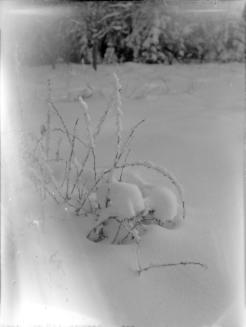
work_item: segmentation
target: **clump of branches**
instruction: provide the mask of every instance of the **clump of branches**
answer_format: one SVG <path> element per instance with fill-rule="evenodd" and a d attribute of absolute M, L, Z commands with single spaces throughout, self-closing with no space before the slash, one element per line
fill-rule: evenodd
<path fill-rule="evenodd" d="M 52 100 L 52 85 L 49 83 L 49 92 L 47 100 L 48 108 L 46 120 L 41 126 L 39 135 L 29 134 L 25 140 L 25 160 L 28 164 L 28 172 L 31 179 L 43 198 L 50 197 L 59 205 L 64 205 L 66 210 L 70 210 L 78 215 L 92 214 L 92 221 L 91 228 L 86 237 L 95 242 L 101 242 L 107 238 L 108 227 L 112 222 L 114 226 L 110 241 L 113 244 L 121 244 L 135 242 L 137 247 L 136 255 L 137 271 L 139 275 L 153 268 L 193 265 L 207 268 L 204 264 L 194 261 L 184 261 L 176 263 L 141 265 L 139 257 L 139 245 L 142 235 L 146 230 L 146 225 L 151 223 L 163 226 L 162 222 L 155 218 L 154 212 L 149 211 L 145 208 L 130 217 L 119 217 L 116 210 L 113 215 L 111 209 L 111 189 L 113 181 L 117 178 L 117 183 L 121 184 L 123 174 L 125 169 L 140 167 L 156 173 L 169 181 L 176 190 L 182 210 L 181 216 L 185 219 L 185 204 L 182 186 L 171 172 L 165 168 L 157 165 L 150 161 L 129 161 L 129 156 L 132 141 L 138 128 L 143 124 L 144 120 L 140 121 L 131 128 L 124 138 L 123 133 L 121 87 L 118 76 L 114 73 L 114 90 L 107 107 L 93 128 L 88 105 L 83 98 L 79 96 L 79 102 L 82 112 L 82 116 L 75 119 L 71 130 L 68 126 L 56 105 Z M 97 142 L 110 111 L 115 114 L 115 147 L 113 152 L 111 164 L 105 170 L 99 170 L 97 154 Z M 102 207 L 97 196 L 97 189 L 104 182 L 107 186 L 107 194 L 105 203 Z M 81 117 L 86 127 L 83 139 L 79 133 Z M 57 164 L 61 165 L 61 175 L 57 178 L 56 169 Z M 86 183 L 89 170 L 90 184 Z M 63 152 L 61 146 L 67 144 Z"/>
<path fill-rule="evenodd" d="M 118 174 L 118 182 L 122 181 L 124 169 L 138 167 L 153 171 L 169 181 L 176 190 L 182 209 L 182 217 L 185 218 L 185 204 L 182 186 L 170 171 L 149 161 L 129 161 L 129 156 L 131 149 L 131 145 L 137 130 L 146 120 L 141 120 L 130 129 L 124 138 L 123 135 L 123 118 L 121 91 L 121 86 L 118 76 L 114 73 L 114 91 L 105 110 L 93 128 L 89 108 L 83 97 L 78 97 L 82 112 L 81 117 L 76 118 L 71 129 L 67 125 L 51 96 L 52 88 L 49 81 L 47 102 L 48 108 L 46 120 L 41 126 L 39 135 L 29 135 L 30 146 L 28 152 L 26 149 L 30 177 L 41 193 L 43 197 L 49 196 L 59 204 L 63 204 L 78 215 L 86 213 L 92 213 L 96 216 L 100 216 L 102 210 L 96 198 L 96 192 L 101 183 L 106 183 L 108 188 L 105 208 L 110 207 L 110 191 L 113 178 Z M 120 221 L 118 217 L 106 216 L 103 221 L 95 222 L 87 237 L 97 241 L 102 239 L 105 231 L 105 224 L 113 220 L 117 225 L 112 243 L 122 244 L 132 239 L 136 240 L 143 231 L 145 222 L 162 223 L 146 212 L 142 212 L 133 217 L 127 217 Z M 110 167 L 99 171 L 97 153 L 97 142 L 106 120 L 110 112 L 115 115 L 115 146 Z M 79 132 L 83 130 L 80 123 L 82 119 L 85 127 L 85 132 L 83 138 Z M 90 182 L 87 184 L 88 170 L 90 174 Z M 57 178 L 57 166 L 61 172 Z"/>

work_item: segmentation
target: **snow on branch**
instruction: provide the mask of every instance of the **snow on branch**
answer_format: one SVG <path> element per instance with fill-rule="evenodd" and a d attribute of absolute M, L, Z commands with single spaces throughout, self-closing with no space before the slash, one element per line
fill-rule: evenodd
<path fill-rule="evenodd" d="M 93 158 L 93 166 L 94 174 L 95 182 L 97 177 L 96 168 L 96 161 L 95 146 L 95 142 L 91 126 L 91 118 L 89 114 L 88 106 L 87 104 L 81 96 L 80 95 L 79 100 L 83 110 L 84 118 L 86 126 L 88 138 L 89 139 L 90 147 Z"/>
<path fill-rule="evenodd" d="M 116 100 L 115 102 L 116 120 L 116 126 L 117 140 L 116 151 L 115 160 L 117 160 L 120 153 L 122 136 L 121 137 L 123 127 L 122 126 L 122 119 L 123 113 L 121 107 L 122 105 L 121 94 L 120 94 L 122 87 L 120 83 L 119 79 L 116 73 L 114 73 L 115 83 L 115 91 L 116 95 L 115 96 Z"/>

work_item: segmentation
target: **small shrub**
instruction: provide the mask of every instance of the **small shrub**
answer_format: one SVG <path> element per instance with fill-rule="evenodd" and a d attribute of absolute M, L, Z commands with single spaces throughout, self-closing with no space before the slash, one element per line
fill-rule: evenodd
<path fill-rule="evenodd" d="M 148 161 L 129 161 L 129 155 L 132 141 L 138 127 L 145 121 L 143 120 L 132 127 L 123 139 L 121 87 L 118 77 L 114 74 L 115 85 L 113 94 L 108 106 L 93 129 L 88 105 L 83 98 L 79 96 L 79 101 L 83 115 L 75 120 L 73 129 L 69 130 L 61 114 L 49 95 L 47 99 L 49 107 L 46 120 L 41 126 L 39 135 L 30 135 L 25 143 L 30 145 L 25 149 L 25 159 L 27 163 L 29 176 L 43 197 L 49 197 L 78 215 L 83 214 L 92 214 L 91 223 L 91 230 L 87 236 L 95 241 L 101 241 L 110 229 L 111 237 L 112 235 L 111 227 L 113 222 L 114 237 L 110 239 L 113 243 L 122 243 L 131 241 L 131 239 L 138 240 L 145 229 L 145 224 L 156 223 L 167 228 L 168 223 L 155 216 L 153 209 L 147 206 L 147 200 L 144 188 L 148 190 L 156 187 L 142 183 L 142 188 L 134 182 L 135 186 L 124 181 L 124 169 L 143 168 L 159 174 L 170 182 L 176 190 L 182 212 L 181 217 L 185 218 L 185 207 L 182 188 L 175 176 L 166 169 Z M 109 113 L 111 111 L 115 116 L 115 145 L 111 165 L 101 171 L 98 166 L 97 147 L 97 141 Z M 85 132 L 83 138 L 79 134 L 81 117 L 85 126 Z M 109 230 L 107 225 L 111 222 Z M 135 195 L 138 200 L 134 200 Z"/>

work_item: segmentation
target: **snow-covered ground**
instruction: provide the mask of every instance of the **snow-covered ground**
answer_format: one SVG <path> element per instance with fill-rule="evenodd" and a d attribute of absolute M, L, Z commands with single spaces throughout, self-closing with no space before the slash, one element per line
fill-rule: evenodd
<path fill-rule="evenodd" d="M 71 324 L 103 326 L 167 327 L 242 327 L 243 289 L 243 120 L 244 68 L 242 64 L 219 65 L 215 64 L 160 66 L 128 63 L 120 66 L 99 66 L 97 73 L 87 66 L 58 64 L 56 71 L 47 66 L 24 69 L 16 88 L 16 78 L 9 73 L 6 83 L 8 102 L 2 116 L 2 182 L 3 246 L 2 271 L 3 277 L 2 318 L 8 323 Z M 51 80 L 53 98 L 68 126 L 72 126 L 77 116 L 81 116 L 81 107 L 72 99 L 83 89 L 92 89 L 93 96 L 87 99 L 93 122 L 100 117 L 112 90 L 112 73 L 116 71 L 123 86 L 124 127 L 128 129 L 142 119 L 147 120 L 137 131 L 132 148 L 132 160 L 150 160 L 171 170 L 184 187 L 187 210 L 186 220 L 176 229 L 171 230 L 151 225 L 141 241 L 139 254 L 142 267 L 152 263 L 171 263 L 183 261 L 198 261 L 208 266 L 207 270 L 194 266 L 184 266 L 155 268 L 137 275 L 136 246 L 132 244 L 122 246 L 90 242 L 85 236 L 85 217 L 76 216 L 51 201 L 42 202 L 24 173 L 20 157 L 20 129 L 38 132 L 47 112 L 47 79 Z M 113 117 L 109 117 L 97 146 L 97 156 L 100 166 L 105 167 L 112 158 L 112 134 L 115 128 Z M 157 174 L 144 175 L 148 182 L 160 185 L 164 183 Z"/>

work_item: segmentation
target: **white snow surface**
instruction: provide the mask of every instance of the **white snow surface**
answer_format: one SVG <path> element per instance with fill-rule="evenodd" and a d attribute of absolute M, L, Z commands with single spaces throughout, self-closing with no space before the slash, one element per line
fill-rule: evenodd
<path fill-rule="evenodd" d="M 72 77 L 67 76 L 67 68 L 61 64 L 54 70 L 46 66 L 23 69 L 21 88 L 24 129 L 38 133 L 46 114 L 47 106 L 45 102 L 47 78 L 51 78 L 53 85 L 53 96 L 59 109 L 71 129 L 75 120 L 82 112 L 77 102 L 65 102 L 62 97 L 66 91 L 66 78 L 70 78 L 70 89 L 84 88 L 88 82 L 98 93 L 87 99 L 92 121 L 99 119 L 106 101 L 104 95 L 110 94 L 113 71 L 117 72 L 123 87 L 123 99 L 124 125 L 127 130 L 142 118 L 147 120 L 138 130 L 132 145 L 132 158 L 139 160 L 150 160 L 171 170 L 184 187 L 187 210 L 186 220 L 179 228 L 171 230 L 151 225 L 140 243 L 139 261 L 143 267 L 151 263 L 173 263 L 183 261 L 198 261 L 207 265 L 207 270 L 194 266 L 185 266 L 153 268 L 138 275 L 134 243 L 122 246 L 90 242 L 85 236 L 91 225 L 89 217 L 75 216 L 63 205 L 58 206 L 51 201 L 41 201 L 25 174 L 25 168 L 21 165 L 19 144 L 21 127 L 20 112 L 14 89 L 16 79 L 10 74 L 5 86 L 9 87 L 7 109 L 3 112 L 1 125 L 2 139 L 2 214 L 4 218 L 2 228 L 2 320 L 6 323 L 17 324 L 21 321 L 44 322 L 44 312 L 48 312 L 54 324 L 54 317 L 59 311 L 61 325 L 61 311 L 66 318 L 62 323 L 72 322 L 115 327 L 125 325 L 137 327 L 242 327 L 243 277 L 243 120 L 244 65 L 239 64 L 218 65 L 214 64 L 200 65 L 148 66 L 129 63 L 121 66 L 99 66 L 97 73 L 88 66 L 71 65 Z M 114 117 L 110 114 L 96 148 L 99 167 L 105 167 L 111 162 L 114 145 L 111 137 L 115 132 Z M 168 86 L 167 92 L 151 93 L 151 89 L 140 96 L 135 96 L 144 85 L 156 83 L 163 79 Z M 147 183 L 161 187 L 171 187 L 165 179 L 148 171 L 139 173 Z M 36 310 L 25 310 L 31 302 Z M 59 125 L 53 116 L 51 124 Z M 82 126 L 80 130 L 82 137 L 85 132 Z"/>

